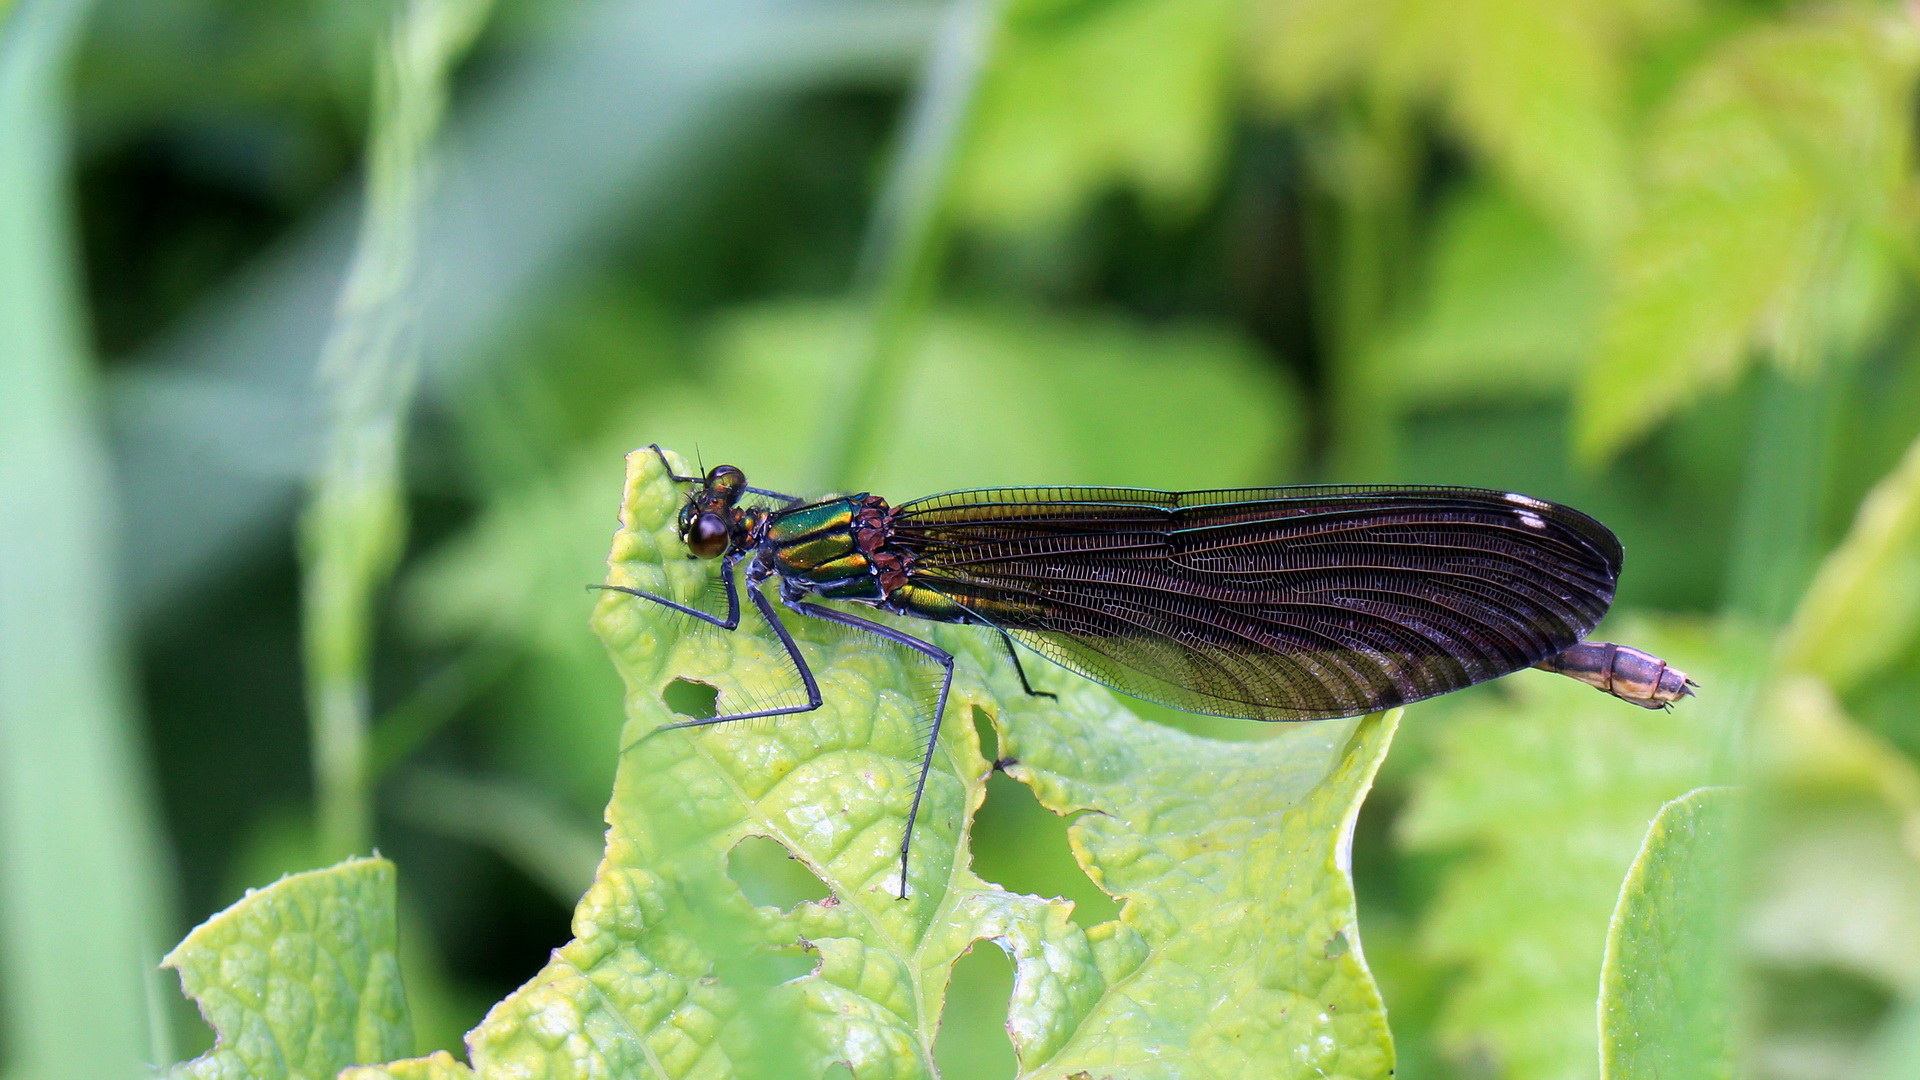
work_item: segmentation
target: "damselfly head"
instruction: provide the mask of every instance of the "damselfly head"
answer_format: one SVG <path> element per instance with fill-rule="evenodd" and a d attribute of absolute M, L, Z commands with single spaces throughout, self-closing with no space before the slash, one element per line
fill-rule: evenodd
<path fill-rule="evenodd" d="M 710 471 L 700 487 L 681 511 L 678 523 L 679 535 L 693 556 L 700 558 L 716 558 L 725 552 L 734 529 L 735 503 L 746 488 L 746 479 L 741 469 L 728 465 L 720 465 Z"/>

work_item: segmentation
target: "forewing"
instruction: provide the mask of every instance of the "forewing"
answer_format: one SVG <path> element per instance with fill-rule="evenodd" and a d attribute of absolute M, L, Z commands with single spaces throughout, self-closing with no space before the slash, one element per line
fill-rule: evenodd
<path fill-rule="evenodd" d="M 893 542 L 913 553 L 911 580 L 939 591 L 1061 665 L 1134 696 L 1191 711 L 1272 721 L 1351 716 L 1448 692 L 1532 665 L 1575 644 L 1596 625 L 1611 603 L 1621 561 L 1620 544 L 1604 526 L 1576 510 L 1528 497 L 1480 489 L 1321 486 L 1177 493 L 1123 489 L 1039 488 L 955 492 L 903 504 L 893 513 Z"/>

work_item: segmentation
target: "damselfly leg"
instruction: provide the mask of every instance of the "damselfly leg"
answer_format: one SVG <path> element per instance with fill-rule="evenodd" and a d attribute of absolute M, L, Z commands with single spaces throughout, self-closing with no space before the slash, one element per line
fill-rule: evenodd
<path fill-rule="evenodd" d="M 911 840 L 930 771 L 932 757 L 936 749 L 955 669 L 955 657 L 935 645 L 876 622 L 811 603 L 782 598 L 784 605 L 800 614 L 860 630 L 920 652 L 942 665 L 943 673 L 931 725 L 922 754 L 916 785 L 905 827 L 901 850 L 900 898 L 905 900 Z"/>
<path fill-rule="evenodd" d="M 661 731 L 722 723 L 731 721 L 809 712 L 820 708 L 823 700 L 816 681 L 797 645 L 759 589 L 749 586 L 753 604 L 781 642 L 802 681 L 810 703 L 701 718 L 662 725 L 654 730 Z M 648 600 L 730 632 L 738 629 L 741 613 L 735 567 L 744 553 L 729 553 L 722 565 L 721 577 L 727 601 L 727 615 L 719 617 L 659 595 L 623 586 L 609 585 L 589 586 L 595 590 L 614 591 Z"/>
<path fill-rule="evenodd" d="M 749 593 L 756 608 L 781 642 L 801 679 L 808 696 L 808 704 L 778 707 L 705 718 L 698 718 L 662 725 L 656 731 L 706 726 L 733 721 L 804 713 L 819 709 L 823 701 L 816 679 L 791 635 L 778 618 L 764 594 L 756 587 L 749 586 Z"/>
<path fill-rule="evenodd" d="M 698 476 L 682 476 L 675 473 L 663 450 L 658 443 L 648 445 L 660 460 L 668 478 L 677 483 L 702 483 L 705 478 Z M 801 497 L 748 485 L 743 489 L 751 493 L 778 500 L 789 506 L 804 502 Z"/>
<path fill-rule="evenodd" d="M 1030 696 L 1057 699 L 1057 695 L 1051 692 L 1035 690 L 1031 685 L 1023 666 L 1012 637 L 1004 631 L 995 628 L 1011 661 L 1025 693 Z"/>

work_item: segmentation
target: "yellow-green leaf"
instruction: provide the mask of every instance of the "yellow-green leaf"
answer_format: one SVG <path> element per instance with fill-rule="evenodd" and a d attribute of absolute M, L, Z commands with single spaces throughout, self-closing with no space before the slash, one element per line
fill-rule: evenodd
<path fill-rule="evenodd" d="M 1627 213 L 1628 197 L 1622 64 L 1635 24 L 1671 17 L 1672 6 L 1621 4 L 1599 0 L 1559 3 L 1507 0 L 1261 0 L 1254 4 L 1254 76 L 1271 97 L 1294 108 L 1357 82 L 1363 94 L 1412 110 L 1436 99 L 1465 140 L 1517 191 L 1571 236 L 1597 248 L 1606 245 Z"/>
<path fill-rule="evenodd" d="M 1914 442 L 1897 466 L 1866 496 L 1844 541 L 1826 557 L 1782 637 L 1778 652 L 1784 666 L 1816 675 L 1842 691 L 1892 660 L 1909 641 L 1920 622 L 1920 441 Z"/>
<path fill-rule="evenodd" d="M 1852 350 L 1877 323 L 1890 300 L 1891 248 L 1900 242 L 1912 165 L 1909 108 L 1919 50 L 1909 21 L 1869 7 L 1837 16 L 1824 10 L 1782 23 L 1770 23 L 1726 41 L 1688 78 L 1657 118 L 1646 154 L 1645 203 L 1639 222 L 1619 252 L 1599 350 L 1577 398 L 1577 450 L 1589 460 L 1607 457 L 1704 389 L 1729 383 L 1755 349 L 1768 349 L 1786 363 L 1807 364 L 1826 353 Z"/>
<path fill-rule="evenodd" d="M 1009 7 L 980 96 L 952 196 L 957 210 L 968 220 L 1009 231 L 1057 223 L 1112 186 L 1132 186 L 1162 208 L 1190 205 L 1211 186 L 1224 150 L 1231 114 L 1237 4 L 1230 0 L 1014 0 Z"/>
<path fill-rule="evenodd" d="M 475 1074 L 465 1065 L 444 1051 L 439 1051 L 427 1057 L 408 1059 L 381 1065 L 355 1066 L 340 1073 L 339 1080 L 472 1080 Z"/>
<path fill-rule="evenodd" d="M 246 896 L 193 931 L 162 962 L 179 972 L 184 991 L 195 1000 L 217 1035 L 215 1047 L 203 1056 L 175 1066 L 168 1075 L 179 1080 L 329 1080 L 349 1065 L 387 1060 L 412 1051 L 412 1033 L 396 954 L 395 873 L 392 863 L 378 857 L 348 860 L 330 868 L 291 875 Z"/>

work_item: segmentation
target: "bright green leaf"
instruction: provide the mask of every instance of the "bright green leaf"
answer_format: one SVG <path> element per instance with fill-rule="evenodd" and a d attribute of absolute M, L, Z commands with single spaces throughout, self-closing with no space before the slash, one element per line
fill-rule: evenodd
<path fill-rule="evenodd" d="M 1730 914 L 1736 865 L 1735 789 L 1700 788 L 1668 803 L 1650 825 L 1639 854 L 1624 881 L 1608 932 L 1599 1006 L 1602 1080 L 1663 1080 L 1679 1077 L 1707 1080 L 1732 1076 Z"/>
<path fill-rule="evenodd" d="M 1881 480 L 1861 503 L 1845 540 L 1826 557 L 1783 635 L 1779 651 L 1784 665 L 1819 676 L 1836 689 L 1845 689 L 1892 661 L 1911 639 L 1920 621 L 1920 441 L 1914 442 L 1895 469 Z"/>
<path fill-rule="evenodd" d="M 805 715 L 664 733 L 663 689 L 681 677 L 716 686 L 721 709 L 793 701 L 794 680 L 770 635 L 751 626 L 724 634 L 619 593 L 604 593 L 594 620 L 626 682 L 629 722 L 611 806 L 608 854 L 574 918 L 575 939 L 468 1037 L 476 1073 L 530 1077 L 756 1075 L 747 1062 L 777 1060 L 782 1074 L 811 1078 L 844 1061 L 857 1077 L 928 1077 L 950 965 L 978 940 L 994 940 L 1014 958 L 1017 973 L 1008 1022 L 1025 1076 L 1052 1079 L 1079 1071 L 1129 1077 L 1380 1077 L 1392 1066 L 1385 1018 L 1362 955 L 1346 858 L 1355 813 L 1393 731 L 1394 715 L 1284 727 L 1262 743 L 1217 743 L 1141 722 L 1094 684 L 1035 664 L 1035 676 L 1062 697 L 1058 704 L 1020 694 L 997 644 L 970 630 L 932 630 L 962 660 L 916 835 L 908 900 L 896 899 L 898 849 L 935 668 L 865 639 L 797 619 L 794 629 L 818 675 L 826 707 Z M 1056 812 L 1080 815 L 1069 830 L 1078 860 L 1124 906 L 1118 921 L 1078 925 L 1070 902 L 1007 893 L 970 872 L 968 821 L 984 796 L 987 773 L 969 717 L 976 707 L 991 716 L 1013 773 Z M 702 594 L 714 565 L 687 560 L 671 525 L 684 497 L 650 450 L 634 453 L 609 581 L 686 597 Z M 728 875 L 728 852 L 746 836 L 772 837 L 827 885 L 831 898 L 783 910 L 752 906 Z"/>
<path fill-rule="evenodd" d="M 1623 131 L 1623 55 L 1636 25 L 1674 17 L 1674 5 L 1516 0 L 1265 0 L 1255 4 L 1254 74 L 1272 97 L 1295 108 L 1356 82 L 1364 94 L 1414 109 L 1436 97 L 1460 133 L 1508 183 L 1569 234 L 1593 247 L 1604 247 L 1626 215 L 1628 199 L 1626 147 Z"/>
<path fill-rule="evenodd" d="M 1231 115 L 1232 73 L 1238 5 L 1230 0 L 1012 0 L 982 88 L 952 197 L 959 212 L 970 220 L 1009 231 L 1057 223 L 1112 186 L 1131 185 L 1163 208 L 1190 205 L 1211 186 L 1222 158 Z"/>
<path fill-rule="evenodd" d="M 1769 689 L 1762 708 L 1758 760 L 1768 781 L 1756 806 L 1754 877 L 1744 938 L 1751 959 L 1782 970 L 1830 969 L 1851 972 L 1888 989 L 1920 985 L 1920 840 L 1920 771 L 1909 758 L 1849 718 L 1831 690 L 1815 677 L 1801 675 L 1784 678 Z"/>
<path fill-rule="evenodd" d="M 1909 21 L 1863 7 L 1841 17 L 1825 12 L 1764 26 L 1726 41 L 1681 87 L 1656 121 L 1648 148 L 1644 212 L 1619 253 L 1614 294 L 1604 319 L 1601 346 L 1578 397 L 1577 448 L 1588 460 L 1606 457 L 1704 389 L 1730 382 L 1756 347 L 1766 347 L 1784 362 L 1802 364 L 1829 352 L 1851 352 L 1877 325 L 1890 301 L 1891 248 L 1905 227 L 1904 195 L 1911 179 L 1909 106 L 1920 53 Z"/>
<path fill-rule="evenodd" d="M 1439 891 L 1418 934 L 1427 961 L 1461 971 L 1439 1016 L 1438 1033 L 1451 1054 L 1487 1060 L 1498 1075 L 1560 1080 L 1594 1077 L 1598 1055 L 1593 1004 L 1610 913 L 1648 822 L 1664 802 L 1703 783 L 1728 702 L 1692 698 L 1673 713 L 1642 711 L 1566 679 L 1525 671 L 1503 682 L 1506 694 L 1486 690 L 1456 706 L 1433 738 L 1433 759 L 1416 777 L 1400 831 L 1403 844 L 1416 851 L 1460 854 L 1441 874 Z M 1702 633 L 1652 632 L 1644 624 L 1609 630 L 1606 636 L 1655 651 L 1695 674 L 1706 688 L 1729 685 Z"/>
<path fill-rule="evenodd" d="M 1397 393 L 1403 401 L 1429 406 L 1466 400 L 1503 401 L 1522 395 L 1557 395 L 1576 379 L 1591 334 L 1598 280 L 1578 250 L 1554 233 L 1539 216 L 1515 199 L 1485 185 L 1473 185 L 1447 202 L 1439 215 L 1427 276 L 1426 293 L 1408 330 L 1390 345 Z"/>
<path fill-rule="evenodd" d="M 205 1055 L 173 1067 L 170 1078 L 216 1080 L 329 1080 L 349 1064 L 384 1061 L 411 1051 L 412 1035 L 396 952 L 395 873 L 392 863 L 377 857 L 348 860 L 330 868 L 288 876 L 265 888 L 255 890 L 190 933 L 162 962 L 180 973 L 182 985 L 218 1034 L 215 1047 Z"/>

